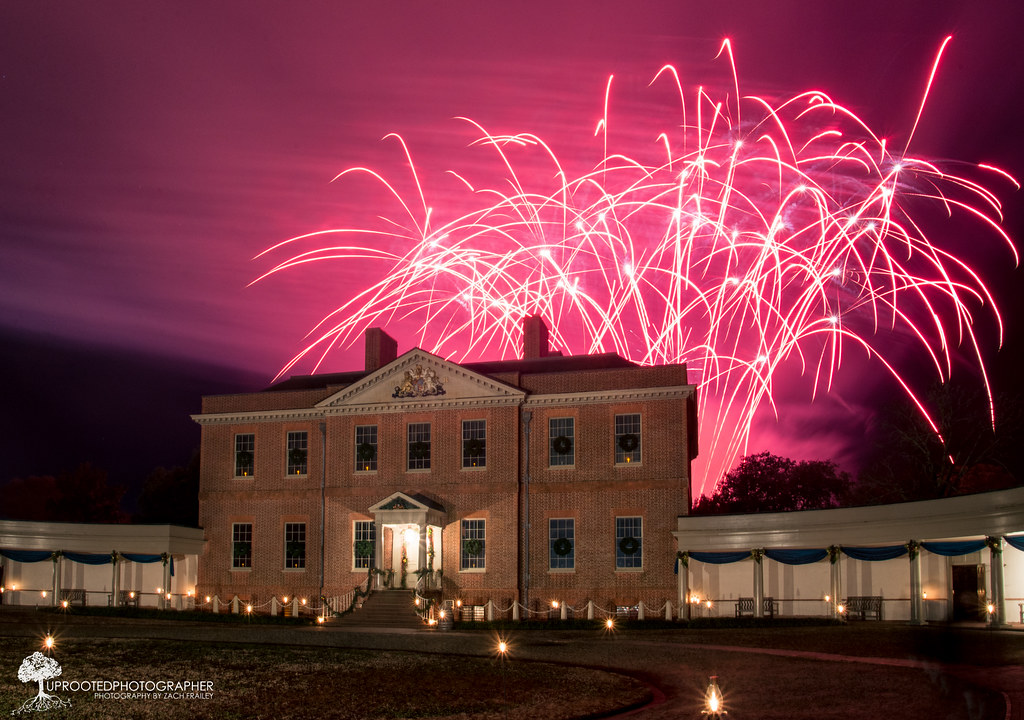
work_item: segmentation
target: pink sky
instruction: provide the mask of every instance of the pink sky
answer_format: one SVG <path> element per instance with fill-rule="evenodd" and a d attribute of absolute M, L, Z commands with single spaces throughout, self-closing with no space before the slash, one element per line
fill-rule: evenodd
<path fill-rule="evenodd" d="M 329 181 L 348 166 L 367 165 L 400 177 L 402 157 L 382 136 L 395 131 L 407 139 L 437 204 L 446 201 L 444 171 L 456 164 L 475 135 L 454 116 L 469 116 L 496 131 L 537 133 L 570 162 L 589 164 L 607 76 L 613 73 L 626 105 L 615 129 L 625 138 L 646 131 L 643 88 L 664 63 L 676 64 L 688 85 L 730 84 L 727 67 L 713 58 L 723 37 L 731 37 L 744 90 L 774 97 L 819 87 L 859 113 L 878 132 L 906 137 L 933 54 L 947 33 L 955 36 L 913 144 L 917 156 L 998 164 L 1019 178 L 1024 175 L 1021 35 L 1024 13 L 1016 2 L 845 3 L 543 2 L 506 3 L 397 1 L 385 3 L 7 3 L 0 7 L 0 233 L 0 327 L 201 363 L 271 378 L 300 347 L 306 332 L 364 279 L 353 267 L 293 272 L 247 288 L 268 264 L 251 259 L 265 248 L 299 233 L 359 223 L 379 200 L 355 183 Z M 844 376 L 832 396 L 810 401 L 797 379 L 779 391 L 781 423 L 762 413 L 750 451 L 768 450 L 797 458 L 834 457 L 851 466 L 869 407 L 892 390 L 871 368 Z M 974 258 L 1000 292 L 1014 287 L 1021 277 L 1006 255 Z M 1010 232 L 1022 225 L 1021 195 L 1004 192 Z M 359 367 L 361 350 L 332 355 L 328 371 Z M 415 343 L 412 324 L 390 329 L 404 351 Z M 1007 318 L 1013 339 L 1020 328 L 1014 312 Z M 1006 297 L 1010 310 L 1020 295 Z"/>

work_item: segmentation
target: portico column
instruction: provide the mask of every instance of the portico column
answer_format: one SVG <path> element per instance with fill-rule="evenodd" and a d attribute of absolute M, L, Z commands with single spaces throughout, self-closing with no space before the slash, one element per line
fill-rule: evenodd
<path fill-rule="evenodd" d="M 833 545 L 828 548 L 830 564 L 830 592 L 829 617 L 835 619 L 837 615 L 837 608 L 840 601 L 841 591 L 841 580 L 840 547 Z"/>
<path fill-rule="evenodd" d="M 160 609 L 169 609 L 169 603 L 167 600 L 167 594 L 171 592 L 170 587 L 170 557 L 167 553 L 163 553 L 163 591 L 160 597 Z"/>
<path fill-rule="evenodd" d="M 52 554 L 51 557 L 53 564 L 53 587 L 50 606 L 57 606 L 60 602 L 59 591 L 62 574 L 63 555 L 59 551 Z"/>
<path fill-rule="evenodd" d="M 383 524 L 382 519 L 375 518 L 374 522 L 375 532 L 375 551 L 373 567 L 382 571 L 384 566 L 383 559 Z M 375 585 L 378 589 L 382 587 L 383 578 L 383 574 L 377 574 L 375 582 L 368 585 L 367 590 L 372 589 L 371 585 Z"/>
<path fill-rule="evenodd" d="M 425 520 L 419 524 L 418 555 L 418 560 L 417 569 L 421 572 L 420 577 L 423 578 L 423 572 L 427 566 L 427 526 Z"/>
<path fill-rule="evenodd" d="M 677 580 L 677 595 L 680 619 L 690 620 L 690 607 L 689 598 L 690 590 L 689 583 L 688 552 L 681 552 L 677 557 L 677 565 L 678 569 Z"/>
<path fill-rule="evenodd" d="M 910 623 L 917 625 L 924 624 L 921 575 L 919 542 L 911 539 L 907 544 L 910 562 Z"/>
<path fill-rule="evenodd" d="M 989 617 L 989 624 L 993 627 L 1003 625 L 1005 621 L 1004 600 L 1005 595 L 1002 556 L 1002 537 L 986 537 L 986 542 L 990 551 L 990 568 L 992 599 L 994 610 Z"/>
<path fill-rule="evenodd" d="M 117 608 L 119 605 L 120 574 L 118 565 L 119 557 L 115 550 L 111 556 L 112 571 L 113 575 L 112 580 L 112 595 L 111 606 Z"/>
<path fill-rule="evenodd" d="M 752 549 L 751 554 L 754 561 L 753 575 L 754 617 L 761 619 L 764 615 L 763 598 L 764 600 L 763 579 L 763 571 L 762 560 L 764 553 L 764 549 Z"/>

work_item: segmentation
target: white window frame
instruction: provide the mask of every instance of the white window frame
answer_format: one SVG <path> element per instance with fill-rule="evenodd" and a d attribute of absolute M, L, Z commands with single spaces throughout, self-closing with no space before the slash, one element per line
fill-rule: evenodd
<path fill-rule="evenodd" d="M 354 435 L 354 464 L 355 472 L 375 472 L 378 467 L 379 452 L 378 435 L 378 425 L 359 425 L 355 426 Z M 359 448 L 365 442 L 373 446 L 374 450 L 373 458 L 369 460 L 361 460 L 359 457 Z"/>
<path fill-rule="evenodd" d="M 233 468 L 233 473 L 234 477 L 253 477 L 255 474 L 255 433 L 236 433 L 234 437 Z M 244 466 L 240 465 L 239 456 L 240 452 L 249 452 L 252 456 L 251 464 L 249 466 L 249 472 L 242 472 Z"/>
<path fill-rule="evenodd" d="M 548 551 L 549 557 L 549 570 L 553 572 L 575 572 L 576 539 L 575 534 L 575 518 L 550 518 L 548 523 L 549 527 Z M 569 539 L 572 544 L 572 549 L 567 555 L 561 556 L 555 552 L 554 545 L 557 539 Z"/>
<path fill-rule="evenodd" d="M 307 524 L 304 522 L 286 522 L 284 529 L 284 569 L 294 571 L 302 571 L 306 569 L 307 552 Z M 289 542 L 301 542 L 303 547 L 301 560 L 295 565 L 289 565 L 288 548 Z M 295 534 L 301 534 L 301 539 L 289 539 Z"/>
<path fill-rule="evenodd" d="M 570 468 L 575 467 L 575 417 L 557 417 L 549 418 L 548 427 L 548 442 L 549 468 Z M 570 441 L 571 446 L 568 452 L 563 454 L 556 452 L 554 446 L 556 438 L 564 436 Z"/>
<path fill-rule="evenodd" d="M 625 413 L 614 415 L 614 461 L 616 465 L 627 466 L 640 464 L 642 460 L 642 451 L 643 447 L 642 436 L 642 422 L 641 413 Z M 630 452 L 624 451 L 620 445 L 621 438 L 629 434 L 636 435 L 637 443 L 636 449 Z"/>
<path fill-rule="evenodd" d="M 460 561 L 459 566 L 461 572 L 486 572 L 486 518 L 464 518 L 460 524 L 460 542 L 459 553 Z M 471 539 L 476 539 L 480 541 L 482 546 L 479 553 L 471 555 L 465 551 L 465 542 Z"/>
<path fill-rule="evenodd" d="M 638 571 L 643 569 L 643 516 L 616 516 L 615 521 L 615 570 L 620 571 Z M 639 547 L 634 555 L 628 555 L 621 550 L 620 543 L 624 538 L 632 535 L 639 543 Z"/>
<path fill-rule="evenodd" d="M 486 419 L 479 419 L 475 420 L 462 420 L 462 435 L 461 452 L 463 469 L 482 469 L 487 467 L 487 456 Z M 481 454 L 475 456 L 467 454 L 466 445 L 469 440 L 479 440 L 483 445 Z"/>
<path fill-rule="evenodd" d="M 431 441 L 431 422 L 418 422 L 407 424 L 407 470 L 412 471 L 429 471 L 431 468 L 432 450 Z M 412 447 L 415 442 L 421 442 L 426 444 L 427 448 L 427 453 L 425 458 L 412 458 Z"/>
<path fill-rule="evenodd" d="M 286 475 L 303 476 L 307 475 L 308 471 L 308 431 L 302 430 L 296 431 L 288 431 L 286 437 L 286 456 L 285 460 L 286 468 Z M 301 464 L 293 464 L 291 460 L 291 454 L 293 449 L 301 450 L 304 454 L 303 460 Z"/>
<path fill-rule="evenodd" d="M 376 566 L 376 526 L 374 521 L 357 521 L 353 521 L 353 547 L 352 552 L 353 560 L 352 565 L 353 571 L 363 571 Z M 373 549 L 368 557 L 356 556 L 355 544 L 362 540 L 367 540 L 373 545 Z M 360 565 L 360 561 L 366 561 L 367 565 Z"/>
<path fill-rule="evenodd" d="M 232 571 L 251 571 L 254 563 L 253 556 L 253 523 L 249 522 L 232 523 L 231 565 Z M 248 561 L 248 565 L 236 565 L 235 544 L 239 542 L 247 542 L 249 546 Z M 239 540 L 240 531 L 243 527 L 248 529 L 244 532 L 248 537 L 244 540 Z"/>

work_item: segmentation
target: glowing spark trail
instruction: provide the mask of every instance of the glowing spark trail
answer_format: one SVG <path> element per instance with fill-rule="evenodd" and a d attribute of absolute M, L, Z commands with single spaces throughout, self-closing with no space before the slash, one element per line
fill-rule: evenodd
<path fill-rule="evenodd" d="M 465 206 L 446 219 L 432 213 L 410 151 L 398 136 L 418 197 L 408 201 L 384 175 L 365 167 L 346 170 L 380 184 L 397 202 L 402 214 L 379 228 L 344 228 L 294 237 L 260 254 L 278 253 L 302 242 L 313 246 L 280 262 L 257 279 L 311 263 L 360 260 L 368 273 L 383 269 L 310 331 L 307 345 L 281 370 L 282 375 L 307 356 L 318 357 L 316 368 L 336 345 L 352 344 L 366 328 L 410 315 L 422 323 L 420 346 L 456 360 L 517 356 L 523 316 L 542 314 L 559 349 L 584 353 L 615 352 L 640 364 L 687 363 L 700 389 L 700 453 L 707 460 L 704 484 L 694 483 L 694 496 L 708 491 L 745 449 L 754 415 L 765 406 L 774 409 L 773 380 L 783 368 L 797 367 L 810 382 L 810 395 L 830 389 L 847 353 L 855 348 L 880 363 L 929 418 L 893 353 L 894 337 L 909 339 L 941 379 L 949 376 L 957 347 L 966 348 L 988 386 L 974 315 L 984 308 L 1002 332 L 1000 314 L 987 287 L 947 237 L 932 234 L 937 207 L 945 218 L 960 216 L 985 231 L 967 243 L 974 248 L 987 237 L 1018 259 L 1012 243 L 1001 227 L 1000 201 L 982 182 L 905 153 L 897 154 L 858 117 L 820 91 L 804 92 L 778 103 L 752 96 L 738 97 L 738 83 L 720 100 L 703 87 L 689 100 L 675 68 L 665 66 L 651 83 L 673 83 L 679 103 L 655 139 L 659 160 L 610 151 L 607 118 L 611 79 L 599 127 L 601 159 L 586 173 L 570 177 L 554 151 L 535 134 L 496 135 L 467 120 L 479 134 L 475 144 L 495 154 L 501 181 L 481 188 L 453 171 L 466 191 Z M 979 164 L 971 175 L 1012 182 L 1002 170 Z M 512 158 L 525 149 L 537 155 L 521 170 Z M 721 54 L 732 60 L 732 48 L 725 42 Z M 552 171 L 535 171 L 542 160 Z"/>

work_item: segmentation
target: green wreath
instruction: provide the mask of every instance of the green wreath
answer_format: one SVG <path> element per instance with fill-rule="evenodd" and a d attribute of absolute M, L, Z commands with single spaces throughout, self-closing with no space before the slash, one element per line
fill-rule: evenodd
<path fill-rule="evenodd" d="M 236 461 L 239 466 L 244 467 L 252 467 L 254 456 L 253 452 L 245 450 L 236 452 Z"/>
<path fill-rule="evenodd" d="M 466 456 L 471 457 L 478 457 L 484 454 L 485 444 L 481 439 L 475 438 L 465 440 L 464 445 L 464 451 Z"/>
<path fill-rule="evenodd" d="M 565 556 L 572 552 L 573 546 L 571 541 L 566 538 L 558 538 L 553 543 L 552 548 L 556 555 L 561 556 Z"/>
<path fill-rule="evenodd" d="M 565 455 L 572 451 L 573 443 L 571 439 L 563 435 L 555 437 L 552 441 L 552 448 L 554 452 L 560 455 Z"/>
<path fill-rule="evenodd" d="M 307 452 L 305 449 L 293 448 L 288 451 L 289 463 L 294 466 L 300 466 L 306 463 L 307 456 Z"/>
<path fill-rule="evenodd" d="M 463 547 L 466 554 L 473 556 L 481 554 L 483 547 L 483 543 L 478 539 L 472 538 L 464 541 L 463 543 Z"/>
<path fill-rule="evenodd" d="M 376 446 L 368 442 L 363 442 L 358 445 L 356 452 L 357 457 L 360 461 L 367 462 L 375 460 L 376 456 Z"/>
<path fill-rule="evenodd" d="M 637 450 L 639 446 L 639 437 L 633 433 L 627 433 L 620 436 L 618 440 L 618 445 L 620 449 L 626 453 L 631 453 Z"/>
<path fill-rule="evenodd" d="M 373 543 L 364 539 L 355 542 L 355 553 L 357 557 L 364 558 L 371 556 L 373 552 Z"/>
<path fill-rule="evenodd" d="M 409 449 L 409 457 L 414 460 L 424 460 L 430 458 L 430 445 L 422 441 L 417 441 L 410 444 Z"/>
<path fill-rule="evenodd" d="M 634 555 L 640 550 L 640 542 L 632 536 L 626 536 L 621 539 L 618 544 L 620 551 L 627 555 Z"/>

